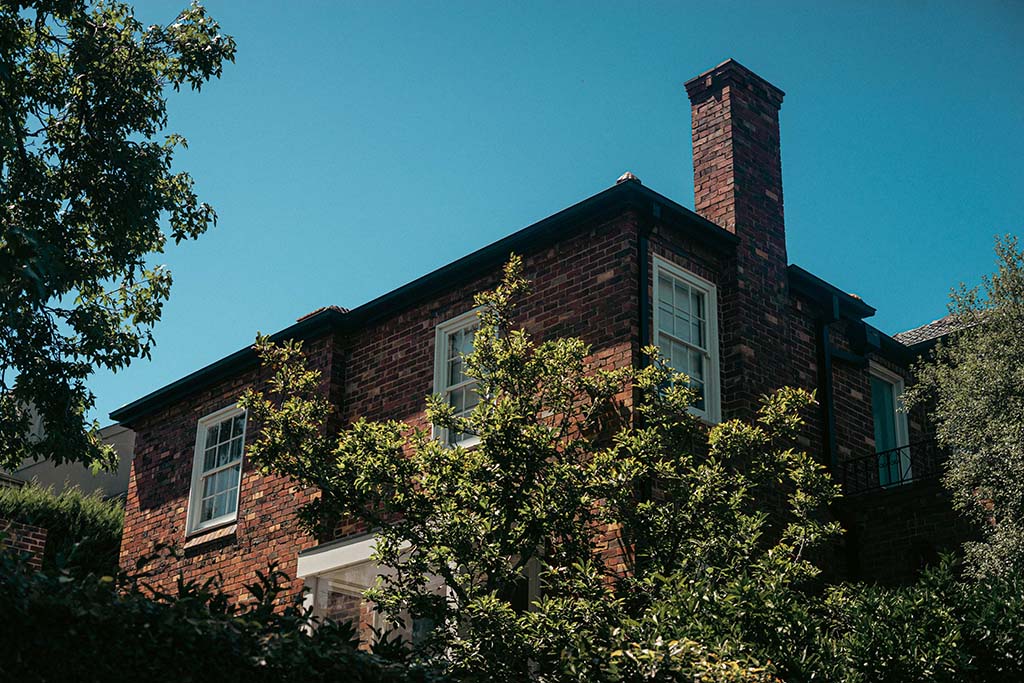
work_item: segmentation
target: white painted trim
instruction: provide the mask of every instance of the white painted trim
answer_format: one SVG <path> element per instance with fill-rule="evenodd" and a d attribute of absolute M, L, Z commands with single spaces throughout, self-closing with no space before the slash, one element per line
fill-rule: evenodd
<path fill-rule="evenodd" d="M 296 574 L 298 578 L 303 578 L 320 575 L 324 573 L 367 561 L 372 557 L 376 544 L 376 534 L 367 534 L 362 536 L 320 546 L 301 552 L 298 557 Z"/>
<path fill-rule="evenodd" d="M 653 271 L 651 304 L 653 309 L 652 321 L 652 343 L 657 344 L 659 316 L 658 293 L 658 280 L 659 272 L 663 272 L 690 285 L 704 294 L 706 302 L 707 347 L 705 354 L 708 364 L 705 382 L 706 395 L 705 400 L 706 406 L 705 410 L 691 408 L 692 412 L 698 415 L 711 424 L 718 424 L 721 420 L 721 384 L 719 350 L 717 292 L 715 284 L 682 268 L 655 253 L 653 257 Z"/>
<path fill-rule="evenodd" d="M 186 533 L 190 534 L 237 520 L 245 457 L 245 442 L 248 425 L 247 415 L 242 437 L 243 448 L 239 466 L 239 477 L 234 508 L 234 512 L 201 523 L 197 522 L 200 510 L 199 502 L 200 496 L 199 487 L 202 477 L 201 465 L 205 447 L 205 432 L 208 425 L 213 422 L 218 422 L 240 414 L 246 414 L 246 411 L 234 403 L 204 417 L 197 421 L 195 446 L 187 511 Z"/>
<path fill-rule="evenodd" d="M 449 389 L 446 378 L 448 347 L 448 336 L 452 333 L 478 324 L 480 307 L 478 307 L 438 324 L 435 329 L 435 347 L 433 393 L 439 395 L 444 395 Z M 447 443 L 447 430 L 432 427 L 432 436 L 443 443 Z M 471 436 L 458 444 L 464 447 L 470 447 L 479 443 L 479 437 Z"/>

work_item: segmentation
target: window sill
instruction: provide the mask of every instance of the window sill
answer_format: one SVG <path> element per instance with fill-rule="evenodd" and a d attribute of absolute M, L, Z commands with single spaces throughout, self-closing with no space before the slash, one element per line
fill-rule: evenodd
<path fill-rule="evenodd" d="M 237 524 L 236 520 L 232 520 L 223 524 L 194 531 L 187 535 L 183 549 L 186 550 L 215 541 L 235 536 L 237 529 Z"/>

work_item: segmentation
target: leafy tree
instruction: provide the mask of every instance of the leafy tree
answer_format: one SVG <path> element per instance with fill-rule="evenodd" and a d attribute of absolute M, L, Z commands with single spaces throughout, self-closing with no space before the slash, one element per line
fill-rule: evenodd
<path fill-rule="evenodd" d="M 1024 386 L 1024 257 L 1014 236 L 996 240 L 997 272 L 984 278 L 981 287 L 962 287 L 952 292 L 950 308 L 959 329 L 938 345 L 931 357 L 916 365 L 918 383 L 905 394 L 908 406 L 929 406 L 938 441 L 950 453 L 944 481 L 953 496 L 954 505 L 976 523 L 982 541 L 965 543 L 966 566 L 975 576 L 1019 574 L 1024 571 Z"/>
<path fill-rule="evenodd" d="M 186 141 L 176 134 L 161 135 L 167 124 L 165 91 L 185 85 L 196 90 L 221 73 L 223 63 L 234 58 L 235 44 L 196 2 L 166 26 L 141 26 L 128 5 L 118 1 L 64 0 L 7 0 L 0 4 L 0 369 L 0 466 L 11 468 L 27 458 L 115 465 L 113 450 L 103 446 L 85 416 L 95 401 L 85 382 L 96 367 L 119 370 L 136 358 L 148 356 L 153 343 L 152 331 L 171 286 L 171 272 L 149 262 L 153 254 L 162 252 L 169 237 L 176 242 L 197 237 L 217 220 L 213 208 L 197 199 L 189 174 L 172 170 L 173 154 Z M 32 410 L 42 419 L 42 439 L 28 438 Z"/>
<path fill-rule="evenodd" d="M 481 399 L 469 416 L 459 418 L 440 396 L 427 399 L 427 419 L 436 427 L 477 437 L 474 447 L 447 447 L 426 430 L 394 421 L 373 422 L 361 419 L 338 436 L 326 430 L 330 407 L 320 391 L 319 373 L 306 369 L 299 343 L 275 345 L 260 337 L 255 346 L 273 372 L 268 396 L 250 390 L 241 401 L 262 431 L 248 453 L 255 464 L 318 487 L 322 496 L 301 511 L 305 524 L 316 533 L 344 515 L 361 521 L 377 532 L 376 562 L 394 570 L 367 593 L 390 623 L 399 625 L 410 616 L 434 625 L 412 655 L 464 680 L 644 680 L 773 681 L 778 654 L 810 641 L 814 629 L 800 619 L 805 589 L 819 572 L 809 554 L 839 530 L 821 512 L 837 492 L 821 465 L 791 446 L 801 423 L 798 412 L 813 400 L 807 393 L 789 388 L 767 398 L 753 423 L 730 420 L 709 429 L 688 410 L 695 397 L 686 377 L 672 372 L 655 354 L 645 368 L 608 370 L 589 366 L 590 348 L 578 338 L 536 342 L 515 326 L 517 302 L 528 292 L 520 258 L 511 258 L 502 285 L 477 297 L 481 323 L 465 365 Z M 517 610 L 509 601 L 533 565 L 539 568 L 544 594 L 526 610 Z M 783 491 L 775 515 L 762 511 L 764 501 Z M 787 667 L 804 663 L 798 647 Z"/>

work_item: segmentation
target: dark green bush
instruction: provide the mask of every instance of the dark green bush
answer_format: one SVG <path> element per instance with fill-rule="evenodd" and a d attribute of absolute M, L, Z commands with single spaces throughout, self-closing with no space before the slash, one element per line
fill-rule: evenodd
<path fill-rule="evenodd" d="M 80 571 L 102 574 L 113 574 L 117 571 L 119 549 L 123 525 L 124 510 L 122 501 L 104 499 L 99 493 L 86 494 L 76 487 L 69 488 L 56 495 L 52 489 L 30 484 L 19 488 L 0 488 L 0 519 L 8 519 L 45 528 L 47 532 L 47 541 L 43 561 L 44 572 L 56 571 L 58 564 Z"/>
<path fill-rule="evenodd" d="M 153 593 L 126 577 L 30 572 L 18 557 L 8 554 L 0 558 L 0 680 L 26 683 L 75 681 L 81 683 L 133 680 L 155 683 L 186 681 L 312 683 L 319 681 L 381 682 L 392 683 L 435 680 L 426 672 L 389 662 L 356 648 L 351 627 L 331 622 L 316 624 L 299 599 L 281 602 L 283 574 L 272 570 L 247 587 L 256 600 L 234 607 L 213 580 L 201 584 L 180 581 L 174 594 Z"/>
<path fill-rule="evenodd" d="M 904 587 L 842 585 L 831 588 L 823 603 L 818 642 L 821 666 L 816 679 L 851 683 L 976 682 L 1024 680 L 1024 580 L 1020 577 L 971 581 L 957 578 L 954 564 L 949 560 L 925 572 L 916 584 Z"/>

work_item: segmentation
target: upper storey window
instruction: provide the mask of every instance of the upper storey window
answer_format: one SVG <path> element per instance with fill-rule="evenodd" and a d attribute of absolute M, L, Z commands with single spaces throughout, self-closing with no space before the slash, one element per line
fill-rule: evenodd
<path fill-rule="evenodd" d="M 201 419 L 198 425 L 190 500 L 188 530 L 192 532 L 236 520 L 246 423 L 246 412 L 236 406 L 231 406 Z"/>
<path fill-rule="evenodd" d="M 673 369 L 688 375 L 699 395 L 692 410 L 710 422 L 718 422 L 720 418 L 720 405 L 717 315 L 717 294 L 714 284 L 655 256 L 655 300 L 654 314 L 655 342 Z"/>
<path fill-rule="evenodd" d="M 875 444 L 876 451 L 879 455 L 879 478 L 881 486 L 889 486 L 906 482 L 912 479 L 911 465 L 908 444 L 909 439 L 906 413 L 900 409 L 904 384 L 902 377 L 873 362 L 870 367 L 870 382 Z"/>
<path fill-rule="evenodd" d="M 467 376 L 465 370 L 465 356 L 473 352 L 473 337 L 479 325 L 478 313 L 474 310 L 443 323 L 436 328 L 434 393 L 443 396 L 454 409 L 457 416 L 465 418 L 479 402 L 476 380 Z M 468 446 L 477 442 L 478 438 L 472 435 L 453 432 L 449 430 L 438 430 L 438 436 L 445 444 Z"/>

